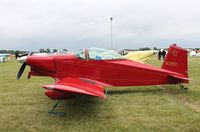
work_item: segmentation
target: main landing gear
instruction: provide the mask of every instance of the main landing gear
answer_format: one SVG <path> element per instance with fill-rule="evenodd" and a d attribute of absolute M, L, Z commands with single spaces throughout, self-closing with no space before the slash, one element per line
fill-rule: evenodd
<path fill-rule="evenodd" d="M 188 88 L 183 85 L 184 84 L 178 83 L 179 86 L 181 90 L 189 91 L 188 90 Z"/>
<path fill-rule="evenodd" d="M 55 112 L 54 110 L 57 106 L 62 100 L 58 100 L 60 101 L 57 101 L 55 105 L 47 112 L 52 115 L 64 116 L 66 114 L 63 112 Z"/>
<path fill-rule="evenodd" d="M 106 96 L 107 94 L 107 88 L 105 88 L 104 93 Z"/>

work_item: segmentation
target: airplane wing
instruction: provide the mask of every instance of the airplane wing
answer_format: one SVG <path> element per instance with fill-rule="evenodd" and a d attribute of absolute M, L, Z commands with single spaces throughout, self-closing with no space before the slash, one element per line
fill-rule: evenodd
<path fill-rule="evenodd" d="M 124 57 L 131 60 L 139 62 L 144 63 L 152 57 L 155 53 L 155 51 L 151 50 L 149 51 L 134 51 L 130 52 L 126 55 Z"/>
<path fill-rule="evenodd" d="M 109 85 L 103 83 L 88 79 L 82 78 L 74 78 L 68 77 L 60 80 L 54 84 L 50 85 L 44 85 L 43 88 L 50 90 L 65 92 L 77 94 L 83 94 L 91 96 L 101 97 L 102 98 L 106 98 L 105 94 L 104 93 L 104 88 Z"/>

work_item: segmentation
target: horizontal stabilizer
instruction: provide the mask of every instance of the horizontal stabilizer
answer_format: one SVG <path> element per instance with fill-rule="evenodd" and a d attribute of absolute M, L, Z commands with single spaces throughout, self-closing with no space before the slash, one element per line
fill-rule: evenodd
<path fill-rule="evenodd" d="M 178 79 L 186 80 L 188 81 L 191 80 L 187 77 L 185 77 L 177 75 L 169 75 L 172 77 Z"/>
<path fill-rule="evenodd" d="M 174 82 L 176 79 L 177 83 L 189 83 L 190 79 L 187 77 L 185 77 L 181 75 L 170 75 L 170 78 L 171 76 Z"/>

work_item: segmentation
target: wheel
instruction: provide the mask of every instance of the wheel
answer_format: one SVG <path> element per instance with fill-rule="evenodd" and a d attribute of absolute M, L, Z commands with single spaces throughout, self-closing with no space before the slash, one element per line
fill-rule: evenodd
<path fill-rule="evenodd" d="M 188 88 L 186 87 L 184 87 L 184 90 L 188 91 Z"/>

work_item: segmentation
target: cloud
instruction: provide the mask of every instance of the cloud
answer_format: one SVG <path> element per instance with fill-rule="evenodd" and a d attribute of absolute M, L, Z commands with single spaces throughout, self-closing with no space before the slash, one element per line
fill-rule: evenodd
<path fill-rule="evenodd" d="M 200 2 L 196 0 L 181 0 L 183 1 L 175 0 L 169 0 L 165 1 L 155 0 L 148 1 L 144 0 L 137 1 L 127 0 L 103 0 L 99 1 L 87 0 L 75 0 L 71 1 L 61 0 L 56 1 L 54 0 L 44 0 L 40 1 L 30 0 L 1 0 L 0 5 L 0 49 L 12 49 L 33 50 L 37 50 L 41 48 L 56 48 L 61 49 L 65 48 L 72 49 L 78 49 L 86 47 L 95 47 L 110 48 L 110 22 L 109 18 L 113 15 L 113 42 L 114 48 L 128 48 L 151 47 L 166 47 L 171 43 L 179 43 L 183 46 L 188 47 L 198 47 L 200 34 L 199 28 L 200 18 L 199 14 L 200 10 L 198 6 Z"/>

